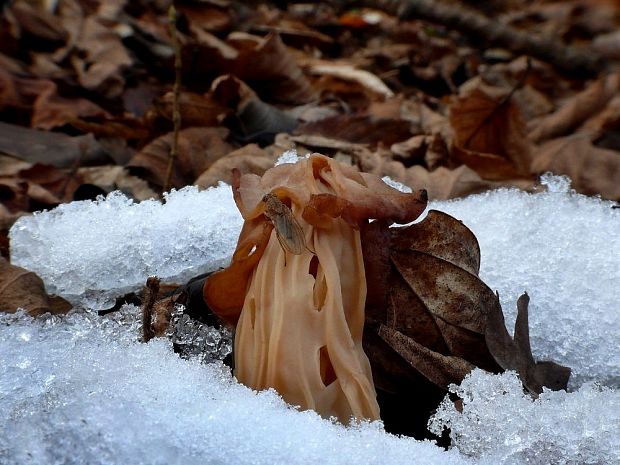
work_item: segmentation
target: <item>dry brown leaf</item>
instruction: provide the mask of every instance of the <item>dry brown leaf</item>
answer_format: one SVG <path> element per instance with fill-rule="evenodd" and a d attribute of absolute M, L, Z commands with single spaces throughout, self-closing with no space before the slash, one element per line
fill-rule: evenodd
<path fill-rule="evenodd" d="M 181 92 L 178 99 L 179 111 L 183 127 L 193 127 L 216 126 L 220 125 L 224 117 L 231 113 L 231 109 L 216 101 L 211 94 L 205 94 L 203 95 L 190 92 Z M 169 121 L 172 121 L 173 92 L 168 92 L 155 102 L 155 109 L 159 115 Z"/>
<path fill-rule="evenodd" d="M 103 24 L 100 19 L 95 16 L 90 16 L 84 20 L 76 46 L 79 53 L 73 55 L 71 61 L 80 83 L 86 89 L 96 91 L 110 98 L 119 97 L 122 93 L 125 82 L 122 73 L 127 67 L 131 66 L 133 62 L 117 33 Z"/>
<path fill-rule="evenodd" d="M 157 197 L 158 193 L 151 189 L 146 181 L 135 176 L 130 175 L 127 168 L 120 166 L 107 165 L 96 167 L 85 167 L 79 168 L 77 172 L 83 182 L 100 187 L 104 192 L 108 193 L 114 190 L 120 190 L 124 193 L 139 201 L 145 200 Z"/>
<path fill-rule="evenodd" d="M 273 24 L 261 25 L 257 24 L 252 29 L 262 32 L 271 32 L 276 33 L 283 37 L 285 42 L 293 47 L 301 49 L 308 46 L 315 46 L 319 47 L 323 45 L 330 44 L 334 42 L 333 38 L 308 27 L 303 22 L 282 18 L 278 18 L 277 22 Z"/>
<path fill-rule="evenodd" d="M 309 73 L 321 76 L 326 75 L 347 81 L 358 83 L 370 91 L 387 98 L 394 96 L 394 92 L 377 76 L 365 70 L 359 69 L 352 65 L 345 63 L 319 62 L 308 65 Z"/>
<path fill-rule="evenodd" d="M 50 129 L 61 126 L 78 117 L 109 116 L 102 108 L 90 101 L 82 98 L 75 98 L 71 99 L 62 97 L 58 94 L 57 85 L 52 80 L 17 77 L 0 68 L 0 111 L 11 110 L 23 114 L 23 118 L 28 120 L 31 127 L 43 129 Z"/>
<path fill-rule="evenodd" d="M 292 135 L 288 136 L 288 140 L 295 143 L 300 144 L 306 147 L 316 149 L 321 149 L 336 150 L 354 152 L 368 146 L 365 144 L 350 142 L 340 139 L 326 137 L 319 135 L 304 135 Z"/>
<path fill-rule="evenodd" d="M 420 166 L 414 166 L 407 169 L 405 176 L 402 182 L 409 186 L 426 189 L 429 195 L 429 199 L 436 200 L 443 200 L 465 196 L 504 186 L 512 186 L 524 189 L 528 189 L 532 187 L 533 183 L 527 180 L 505 180 L 501 182 L 490 181 L 482 179 L 475 171 L 465 165 L 463 165 L 453 170 L 444 167 L 440 167 L 431 172 Z"/>
<path fill-rule="evenodd" d="M 178 188 L 189 185 L 215 161 L 231 151 L 232 147 L 224 140 L 228 132 L 222 128 L 188 128 L 179 131 L 178 150 L 177 157 L 173 165 L 172 186 Z M 169 133 L 154 140 L 135 155 L 127 166 L 132 174 L 137 174 L 141 177 L 158 186 L 164 186 L 173 134 Z"/>
<path fill-rule="evenodd" d="M 454 101 L 450 108 L 450 122 L 454 131 L 453 155 L 456 160 L 469 166 L 487 179 L 504 179 L 529 174 L 530 154 L 530 146 L 526 137 L 525 127 L 517 107 L 510 99 L 506 99 L 507 92 L 501 98 L 493 95 L 480 85 Z"/>
<path fill-rule="evenodd" d="M 405 360 L 415 369 L 431 381 L 437 385 L 446 387 L 451 384 L 460 384 L 465 376 L 475 368 L 475 365 L 459 357 L 443 355 L 437 352 L 433 351 L 418 343 L 414 340 L 395 330 L 384 325 L 381 325 L 378 333 L 381 338 Z"/>
<path fill-rule="evenodd" d="M 617 140 L 617 130 L 620 125 L 620 95 L 617 95 L 608 102 L 605 108 L 594 116 L 590 118 L 576 131 L 580 133 L 592 134 L 592 139 L 598 146 L 618 150 L 620 150 L 620 145 Z"/>
<path fill-rule="evenodd" d="M 128 116 L 116 116 L 111 119 L 100 118 L 88 120 L 76 119 L 71 120 L 70 124 L 77 129 L 85 133 L 89 133 L 99 139 L 108 138 L 106 139 L 114 138 L 132 141 L 142 144 L 151 137 L 150 130 L 144 124 L 143 120 Z"/>
<path fill-rule="evenodd" d="M 7 209 L 10 213 L 16 213 L 22 211 L 29 211 L 28 183 L 20 179 L 16 176 L 0 177 L 0 197 L 3 207 Z"/>
<path fill-rule="evenodd" d="M 524 384 L 534 392 L 540 392 L 541 385 L 565 390 L 568 377 L 566 369 L 551 362 L 536 364 L 531 354 L 526 308 L 521 301 L 514 341 L 508 336 L 498 298 L 477 276 L 480 264 L 480 250 L 475 236 L 458 220 L 442 212 L 431 210 L 423 221 L 406 227 L 392 228 L 377 222 L 362 230 L 362 238 L 368 242 L 363 248 L 365 265 L 371 272 L 367 276 L 368 295 L 366 319 L 370 332 L 377 332 L 387 345 L 382 348 L 369 340 L 373 355 L 385 360 L 392 358 L 390 348 L 406 361 L 411 368 L 445 390 L 449 383 L 458 383 L 475 366 L 494 372 L 504 369 L 518 369 Z M 381 374 L 381 380 L 404 395 L 413 390 L 419 381 L 403 380 L 401 364 L 386 363 Z M 389 232 L 387 237 L 381 236 L 381 229 Z M 390 371 L 394 365 L 397 372 Z"/>
<path fill-rule="evenodd" d="M 29 314 L 33 316 L 40 315 L 48 312 L 53 313 L 66 313 L 71 307 L 64 299 L 56 298 L 53 303 L 46 293 L 43 281 L 34 273 L 17 266 L 12 265 L 5 259 L 0 256 L 0 311 L 14 313 L 17 309 L 22 308 Z"/>
<path fill-rule="evenodd" d="M 177 7 L 179 12 L 183 14 L 188 21 L 191 29 L 198 29 L 211 32 L 224 32 L 229 30 L 233 25 L 233 17 L 232 12 L 224 8 L 219 8 L 214 5 L 210 5 L 202 3 L 198 4 L 194 4 L 180 3 Z"/>
<path fill-rule="evenodd" d="M 541 142 L 554 137 L 565 135 L 605 108 L 606 104 L 620 91 L 620 73 L 615 73 L 603 77 L 593 83 L 564 103 L 560 108 L 550 115 L 531 121 L 528 125 L 530 129 L 529 134 L 530 139 L 536 142 Z"/>
<path fill-rule="evenodd" d="M 406 140 L 412 136 L 410 125 L 407 121 L 401 120 L 377 119 L 372 116 L 364 115 L 338 115 L 315 122 L 303 124 L 296 129 L 295 134 L 316 135 L 362 144 L 367 144 L 374 146 L 381 144 L 388 147 L 395 143 Z"/>
<path fill-rule="evenodd" d="M 285 103 L 307 103 L 317 98 L 317 94 L 297 63 L 294 56 L 277 34 L 270 33 L 266 38 L 250 39 L 246 36 L 239 39 L 240 35 L 232 35 L 228 42 L 239 51 L 239 56 L 232 65 L 231 73 L 251 85 L 262 98 Z"/>
<path fill-rule="evenodd" d="M 604 198 L 612 200 L 620 200 L 620 152 L 594 146 L 587 134 L 575 134 L 575 135 L 553 140 L 543 145 L 536 150 L 532 163 L 532 173 L 543 173 L 549 171 L 559 175 L 568 175 L 571 179 L 573 188 L 582 193 L 589 195 L 600 195 Z"/>
<path fill-rule="evenodd" d="M 263 150 L 256 144 L 249 144 L 228 154 L 216 161 L 204 172 L 197 179 L 194 184 L 203 189 L 208 187 L 217 185 L 220 180 L 231 185 L 233 178 L 232 171 L 236 168 L 242 173 L 252 173 L 261 176 L 268 169 L 274 165 L 273 159 Z"/>
<path fill-rule="evenodd" d="M 409 139 L 392 145 L 390 149 L 396 156 L 398 160 L 403 162 L 405 166 L 410 166 L 416 164 L 421 164 L 424 160 L 430 137 L 426 135 L 416 135 Z"/>
<path fill-rule="evenodd" d="M 71 137 L 64 134 L 34 130 L 0 122 L 0 152 L 24 161 L 32 163 L 40 162 L 53 165 L 60 168 L 72 167 L 79 158 L 81 165 L 103 164 L 110 161 L 99 144 L 91 134 L 75 137 Z"/>
<path fill-rule="evenodd" d="M 620 30 L 616 30 L 606 34 L 602 34 L 598 36 L 593 40 L 591 45 L 593 50 L 603 56 L 611 60 L 616 60 L 620 59 Z"/>
<path fill-rule="evenodd" d="M 21 36 L 29 35 L 43 41 L 47 46 L 49 42 L 56 43 L 63 43 L 67 38 L 67 33 L 54 15 L 43 8 L 37 8 L 29 2 L 23 1 L 17 1 L 11 4 L 10 11 L 13 17 L 19 26 Z"/>
<path fill-rule="evenodd" d="M 20 171 L 18 176 L 29 183 L 28 195 L 31 199 L 44 204 L 52 205 L 73 200 L 73 194 L 78 187 L 82 182 L 78 174 L 70 172 L 63 171 L 51 165 L 47 165 L 39 163 L 35 163 L 32 167 Z"/>
<path fill-rule="evenodd" d="M 57 86 L 51 81 L 41 81 L 41 89 L 33 103 L 31 125 L 33 128 L 44 129 L 48 130 L 63 125 L 72 121 L 77 118 L 100 117 L 111 117 L 108 113 L 100 107 L 92 102 L 82 98 L 70 99 L 59 96 L 57 92 Z"/>
<path fill-rule="evenodd" d="M 529 298 L 527 294 L 523 294 L 518 300 L 517 305 L 518 311 L 515 326 L 514 336 L 512 339 L 506 329 L 503 314 L 497 296 L 497 304 L 489 315 L 485 336 L 488 347 L 496 361 L 505 369 L 517 371 L 521 380 L 526 388 L 536 396 L 543 392 L 543 386 L 551 388 L 555 390 L 566 389 L 571 369 L 549 361 L 541 362 L 535 362 L 531 350 L 529 336 L 528 311 Z"/>
<path fill-rule="evenodd" d="M 271 143 L 276 134 L 283 132 L 291 132 L 297 125 L 297 121 L 291 116 L 279 109 L 260 100 L 254 91 L 242 81 L 231 75 L 224 75 L 213 81 L 211 91 L 214 99 L 222 105 L 234 109 L 234 117 L 229 119 L 234 136 L 243 142 L 262 142 Z"/>
<path fill-rule="evenodd" d="M 0 155 L 0 177 L 5 177 L 17 175 L 21 170 L 26 169 L 32 166 L 32 163 L 26 162 L 10 156 L 4 155 Z"/>
<path fill-rule="evenodd" d="M 462 269 L 473 275 L 477 275 L 480 267 L 480 247 L 474 234 L 459 221 L 447 214 L 436 210 L 430 210 L 423 221 L 409 226 L 393 230 L 390 246 L 392 251 L 401 251 L 416 250 L 437 257 Z"/>
<path fill-rule="evenodd" d="M 443 379 L 439 373 L 460 373 L 463 366 L 475 365 L 495 372 L 498 367 L 488 352 L 483 334 L 490 305 L 496 304 L 492 291 L 477 277 L 480 261 L 480 250 L 475 236 L 459 221 L 442 212 L 431 210 L 423 221 L 406 227 L 388 229 L 387 225 L 373 224 L 362 231 L 362 236 L 367 243 L 364 247 L 365 266 L 372 272 L 367 276 L 368 294 L 374 297 L 367 301 L 367 320 L 385 325 L 390 331 L 384 341 L 399 345 L 392 348 L 404 356 L 403 351 L 411 350 L 405 358 L 419 372 L 434 382 Z M 438 363 L 438 373 L 428 368 L 431 363 Z M 389 235 L 381 238 L 381 227 Z M 439 384 L 443 390 L 447 384 Z"/>

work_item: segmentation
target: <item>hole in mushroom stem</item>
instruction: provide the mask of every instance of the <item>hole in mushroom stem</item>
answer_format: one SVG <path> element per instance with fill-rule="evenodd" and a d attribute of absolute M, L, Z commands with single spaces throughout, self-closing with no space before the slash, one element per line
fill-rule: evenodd
<path fill-rule="evenodd" d="M 324 274 L 319 279 L 315 281 L 313 288 L 313 302 L 315 307 L 317 311 L 321 311 L 325 303 L 327 291 L 327 286 Z"/>
<path fill-rule="evenodd" d="M 311 260 L 309 264 L 309 274 L 313 276 L 316 279 L 318 268 L 318 256 L 314 255 Z"/>
<path fill-rule="evenodd" d="M 322 346 L 319 351 L 320 363 L 320 373 L 321 379 L 325 387 L 329 386 L 332 383 L 337 379 L 333 366 L 330 359 L 328 351 L 326 346 Z"/>

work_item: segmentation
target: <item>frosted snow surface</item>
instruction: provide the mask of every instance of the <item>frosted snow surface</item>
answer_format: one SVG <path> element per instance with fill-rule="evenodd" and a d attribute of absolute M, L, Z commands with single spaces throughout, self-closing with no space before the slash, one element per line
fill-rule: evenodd
<path fill-rule="evenodd" d="M 460 455 L 456 450 L 445 452 L 431 443 L 385 434 L 380 423 L 366 424 L 347 428 L 324 420 L 312 412 L 299 412 L 288 406 L 272 391 L 256 393 L 234 382 L 226 368 L 219 364 L 202 364 L 181 359 L 173 353 L 167 339 L 155 339 L 146 344 L 136 342 L 137 332 L 131 318 L 124 318 L 127 327 L 110 318 L 104 318 L 102 324 L 93 313 L 71 315 L 63 321 L 55 318 L 33 322 L 25 316 L 0 315 L 0 461 L 3 465 L 98 464 L 134 465 L 140 464 L 183 465 L 226 464 L 230 465 L 409 464 L 465 465 L 476 462 Z M 124 311 L 137 321 L 138 308 L 126 306 Z"/>
<path fill-rule="evenodd" d="M 461 200 L 431 203 L 431 207 L 444 211 L 461 220 L 472 230 L 478 239 L 482 255 L 480 277 L 490 288 L 499 292 L 508 328 L 512 332 L 516 315 L 516 299 L 526 290 L 530 297 L 529 323 L 533 355 L 538 359 L 549 359 L 573 368 L 570 386 L 577 387 L 587 380 L 596 380 L 608 386 L 620 388 L 620 210 L 611 208 L 614 203 L 571 193 L 568 178 L 544 176 L 541 182 L 549 188 L 547 192 L 531 194 L 505 189 L 473 196 Z"/>
<path fill-rule="evenodd" d="M 74 302 L 78 301 L 91 308 L 105 308 L 114 303 L 114 297 L 144 285 L 149 276 L 155 275 L 166 281 L 183 283 L 193 276 L 227 265 L 234 249 L 242 223 L 242 219 L 234 203 L 230 186 L 222 183 L 218 186 L 201 192 L 195 187 L 188 187 L 166 194 L 164 203 L 152 200 L 135 203 L 120 192 L 113 192 L 104 199 L 63 204 L 55 209 L 20 218 L 10 230 L 11 262 L 35 272 L 44 280 L 49 292 L 59 294 Z"/>
<path fill-rule="evenodd" d="M 574 194 L 563 178 L 545 177 L 549 192 L 533 194 L 502 190 L 450 202 L 435 202 L 431 206 L 460 218 L 477 235 L 482 251 L 481 278 L 493 289 L 499 290 L 509 326 L 514 323 L 516 298 L 525 290 L 529 293 L 532 348 L 537 359 L 552 359 L 573 368 L 572 392 L 545 393 L 535 402 L 526 397 L 512 374 L 493 376 L 476 371 L 456 391 L 464 398 L 462 415 L 445 402 L 432 423 L 433 429 L 451 425 L 455 448 L 447 453 L 431 444 L 385 434 L 378 423 L 346 428 L 286 406 L 273 392 L 255 393 L 237 383 L 220 364 L 205 365 L 177 358 L 166 339 L 137 344 L 135 308 L 126 306 L 124 313 L 101 320 L 93 313 L 75 313 L 61 320 L 47 318 L 33 321 L 22 315 L 0 317 L 0 464 L 8 464 L 297 464 L 541 464 L 620 464 L 620 348 L 620 292 L 620 213 L 607 202 Z M 40 273 L 51 289 L 74 297 L 87 290 L 109 291 L 141 285 L 150 273 L 166 278 L 197 274 L 225 262 L 234 248 L 241 222 L 227 187 L 222 186 L 202 193 L 190 188 L 169 195 L 167 204 L 133 203 L 117 193 L 97 202 L 77 202 L 21 220 L 11 230 L 13 260 Z"/>
<path fill-rule="evenodd" d="M 546 391 L 534 402 L 529 395 L 524 393 L 517 375 L 513 372 L 507 372 L 501 375 L 492 375 L 480 370 L 475 370 L 458 386 L 453 385 L 451 391 L 457 394 L 463 402 L 462 413 L 458 412 L 452 402 L 446 398 L 430 422 L 430 429 L 439 434 L 445 426 L 451 428 L 451 437 L 455 446 L 463 453 L 473 457 L 483 457 L 492 463 L 501 464 L 620 464 L 620 391 L 602 387 L 591 383 L 585 384 L 576 392 L 571 393 Z"/>

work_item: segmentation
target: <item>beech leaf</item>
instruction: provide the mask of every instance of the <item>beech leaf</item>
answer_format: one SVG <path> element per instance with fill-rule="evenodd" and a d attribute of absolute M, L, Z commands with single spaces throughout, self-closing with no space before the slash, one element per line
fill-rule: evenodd
<path fill-rule="evenodd" d="M 450 106 L 450 123 L 454 131 L 454 145 L 453 156 L 459 161 L 466 164 L 479 173 L 484 179 L 504 179 L 529 174 L 530 146 L 526 136 L 526 129 L 518 108 L 511 100 L 491 95 L 491 90 L 478 87 L 458 99 Z"/>

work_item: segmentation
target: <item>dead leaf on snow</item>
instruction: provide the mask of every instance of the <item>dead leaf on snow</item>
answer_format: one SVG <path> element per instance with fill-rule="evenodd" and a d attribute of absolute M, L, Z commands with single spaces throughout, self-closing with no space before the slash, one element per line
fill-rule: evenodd
<path fill-rule="evenodd" d="M 380 323 L 379 335 L 416 370 L 443 389 L 448 388 L 446 382 L 461 382 L 453 377 L 466 373 L 475 365 L 494 372 L 499 368 L 488 352 L 483 336 L 489 305 L 496 305 L 494 293 L 477 277 L 480 261 L 480 250 L 475 236 L 459 221 L 442 212 L 431 210 L 423 221 L 406 227 L 394 228 L 372 223 L 361 231 L 365 241 L 364 252 L 365 265 L 370 271 L 367 281 L 369 299 L 367 313 L 371 325 Z M 437 372 L 430 368 L 436 363 Z M 382 230 L 388 235 L 382 238 Z"/>
<path fill-rule="evenodd" d="M 552 140 L 538 148 L 534 155 L 531 170 L 535 173 L 543 173 L 549 171 L 559 175 L 568 175 L 572 181 L 572 187 L 578 191 L 587 195 L 600 195 L 604 198 L 612 200 L 620 200 L 620 154 L 616 151 L 606 149 L 594 146 L 587 134 L 577 134 L 570 136 Z"/>

